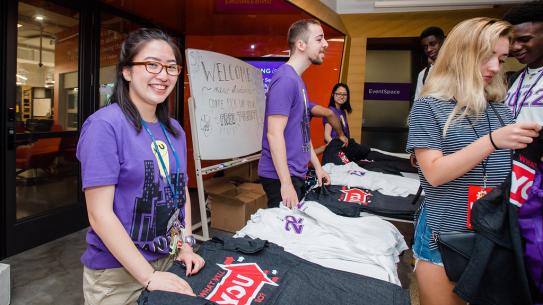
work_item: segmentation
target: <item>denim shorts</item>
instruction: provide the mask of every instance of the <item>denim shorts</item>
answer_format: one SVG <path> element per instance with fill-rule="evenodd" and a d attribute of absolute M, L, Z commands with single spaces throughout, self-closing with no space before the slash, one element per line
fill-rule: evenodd
<path fill-rule="evenodd" d="M 430 242 L 432 238 L 432 231 L 430 227 L 427 223 L 426 216 L 426 212 L 424 208 L 422 208 L 418 217 L 417 224 L 415 230 L 415 241 L 413 247 L 413 252 L 415 259 L 424 261 L 432 263 L 443 267 L 442 259 L 438 248 L 430 249 Z"/>

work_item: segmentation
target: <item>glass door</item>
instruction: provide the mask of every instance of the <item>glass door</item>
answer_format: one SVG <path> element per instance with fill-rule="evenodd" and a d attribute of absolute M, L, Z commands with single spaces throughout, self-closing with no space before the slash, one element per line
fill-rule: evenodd
<path fill-rule="evenodd" d="M 7 59 L 17 61 L 13 65 L 15 71 L 14 96 L 7 103 L 9 116 L 7 124 L 8 132 L 12 137 L 8 138 L 6 192 L 7 247 L 6 256 L 13 254 L 67 234 L 87 225 L 80 190 L 79 165 L 75 155 L 78 137 L 79 35 L 80 24 L 78 11 L 46 1 L 35 1 L 23 0 L 17 2 L 16 57 Z"/>

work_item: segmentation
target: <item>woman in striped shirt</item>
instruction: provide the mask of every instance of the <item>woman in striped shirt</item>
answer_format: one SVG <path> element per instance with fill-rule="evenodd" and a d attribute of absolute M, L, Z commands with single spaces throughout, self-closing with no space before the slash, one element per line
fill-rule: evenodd
<path fill-rule="evenodd" d="M 409 132 L 407 151 L 415 154 L 419 167 L 419 177 L 426 196 L 417 221 L 413 251 L 416 258 L 416 274 L 421 304 L 466 304 L 453 292 L 454 284 L 447 278 L 434 237 L 441 232 L 468 231 L 471 227 L 468 216 L 473 201 L 504 181 L 511 171 L 511 149 L 522 149 L 537 136 L 541 126 L 535 123 L 513 123 L 512 115 L 507 107 L 495 101 L 502 101 L 506 92 L 505 84 L 501 67 L 508 54 L 511 28 L 509 23 L 495 19 L 481 17 L 463 21 L 450 32 L 424 87 L 420 98 L 415 101 L 409 119 Z"/>

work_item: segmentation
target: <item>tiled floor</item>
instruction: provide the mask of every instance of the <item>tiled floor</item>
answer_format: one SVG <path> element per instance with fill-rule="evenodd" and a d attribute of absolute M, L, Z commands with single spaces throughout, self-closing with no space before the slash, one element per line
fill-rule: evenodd
<path fill-rule="evenodd" d="M 32 249 L 6 259 L 2 262 L 11 265 L 11 305 L 16 305 L 79 304 L 83 304 L 82 289 L 82 266 L 79 259 L 85 248 L 85 229 L 41 246 Z"/>
<path fill-rule="evenodd" d="M 85 248 L 85 229 L 46 244 L 1 261 L 11 265 L 11 279 L 12 283 L 11 298 L 11 305 L 42 305 L 55 304 L 70 305 L 83 304 L 82 289 L 82 266 L 79 259 Z M 411 271 L 412 256 L 411 251 L 407 251 L 402 257 L 398 267 L 399 276 L 403 287 L 410 290 L 412 305 L 418 305 L 418 294 L 414 277 Z M 406 237 L 410 237 L 412 230 L 412 225 L 406 224 L 398 224 L 398 228 Z M 406 238 L 408 245 L 410 241 Z"/>

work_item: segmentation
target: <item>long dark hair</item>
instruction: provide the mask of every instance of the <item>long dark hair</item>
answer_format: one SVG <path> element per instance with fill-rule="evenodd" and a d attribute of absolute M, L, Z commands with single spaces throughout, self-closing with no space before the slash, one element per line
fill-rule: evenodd
<path fill-rule="evenodd" d="M 145 45 L 147 43 L 154 40 L 161 40 L 167 42 L 172 49 L 175 57 L 178 64 L 181 64 L 182 60 L 181 53 L 178 47 L 170 36 L 158 29 L 141 28 L 130 33 L 122 45 L 118 63 L 116 69 L 116 79 L 112 94 L 108 102 L 110 104 L 117 103 L 126 117 L 131 121 L 138 132 L 140 132 L 142 127 L 141 120 L 141 116 L 136 107 L 130 99 L 129 94 L 129 83 L 123 76 L 123 69 L 130 66 L 134 58 Z M 162 123 L 170 133 L 177 137 L 179 133 L 170 123 L 170 119 L 168 102 L 168 98 L 163 102 L 158 104 L 155 113 L 160 123 Z"/>
<path fill-rule="evenodd" d="M 339 108 L 346 112 L 351 114 L 352 110 L 350 103 L 350 92 L 349 88 L 346 84 L 342 83 L 338 83 L 333 87 L 329 103 L 329 107 L 336 107 L 335 104 L 334 95 L 338 88 L 341 87 L 345 88 L 345 89 L 347 93 L 347 97 L 345 101 Z"/>

